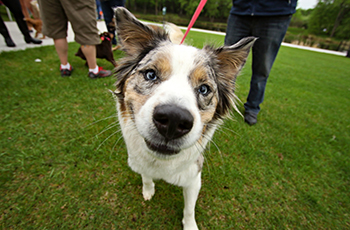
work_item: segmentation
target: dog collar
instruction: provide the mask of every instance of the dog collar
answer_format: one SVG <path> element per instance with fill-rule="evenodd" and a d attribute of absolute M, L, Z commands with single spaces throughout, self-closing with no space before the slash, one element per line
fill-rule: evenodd
<path fill-rule="evenodd" d="M 107 37 L 105 37 L 103 36 L 102 38 L 101 36 L 101 40 L 104 41 L 106 38 L 109 42 L 111 39 Z"/>

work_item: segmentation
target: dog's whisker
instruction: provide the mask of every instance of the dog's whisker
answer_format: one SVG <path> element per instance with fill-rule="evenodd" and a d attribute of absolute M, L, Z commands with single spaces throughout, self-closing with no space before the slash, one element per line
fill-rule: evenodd
<path fill-rule="evenodd" d="M 224 161 L 223 157 L 222 152 L 218 146 L 212 139 L 207 137 L 206 135 L 202 135 L 202 137 L 206 139 L 206 141 L 207 139 L 209 144 L 210 144 L 212 143 L 216 148 L 221 158 L 222 162 L 223 166 L 224 165 Z"/>
<path fill-rule="evenodd" d="M 228 136 L 230 134 L 226 132 L 224 132 L 224 129 L 236 135 L 240 135 L 235 131 L 233 130 L 223 126 L 222 126 L 216 131 L 221 132 Z"/>
<path fill-rule="evenodd" d="M 116 146 L 123 137 L 124 136 L 120 136 L 115 143 L 112 148 L 110 152 L 110 154 L 113 154 L 114 151 L 112 150 L 114 150 Z M 116 151 L 117 153 L 117 150 Z"/>
<path fill-rule="evenodd" d="M 103 121 L 113 118 L 117 118 L 117 115 L 114 114 L 114 115 L 100 119 L 96 121 L 95 121 L 88 125 L 82 128 L 84 128 L 84 129 L 96 124 L 102 121 Z"/>
<path fill-rule="evenodd" d="M 103 133 L 115 127 L 119 126 L 119 123 L 118 122 L 114 122 L 110 124 L 106 127 L 99 133 L 94 136 L 97 137 Z M 118 131 L 121 131 L 121 129 L 118 129 Z"/>
<path fill-rule="evenodd" d="M 97 148 L 96 150 L 97 150 L 109 139 L 117 133 L 121 131 L 120 130 L 116 130 L 118 131 L 114 132 L 106 138 L 105 139 Z"/>

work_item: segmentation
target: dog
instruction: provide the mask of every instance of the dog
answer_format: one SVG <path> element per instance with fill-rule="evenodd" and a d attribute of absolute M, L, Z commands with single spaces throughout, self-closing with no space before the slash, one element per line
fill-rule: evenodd
<path fill-rule="evenodd" d="M 25 21 L 34 28 L 36 32 L 35 34 L 35 38 L 38 38 L 38 36 L 41 32 L 42 35 L 42 20 L 40 19 L 25 18 Z M 45 39 L 45 35 L 43 35 L 41 39 Z"/>
<path fill-rule="evenodd" d="M 100 34 L 101 42 L 100 44 L 96 45 L 96 57 L 98 58 L 105 59 L 113 64 L 114 67 L 118 66 L 117 65 L 113 55 L 112 48 L 111 37 L 109 32 L 104 32 Z M 75 55 L 83 59 L 84 60 L 86 60 L 86 58 L 80 47 Z M 87 65 L 88 65 L 87 61 L 86 64 Z"/>
<path fill-rule="evenodd" d="M 234 90 L 236 77 L 246 61 L 249 51 L 256 38 L 248 37 L 231 46 L 216 48 L 207 45 L 202 49 L 172 43 L 168 35 L 165 31 L 148 26 L 139 21 L 125 8 L 117 7 L 116 12 L 117 32 L 122 48 L 126 55 L 119 62 L 115 72 L 117 78 L 116 89 L 113 93 L 116 101 L 118 118 L 128 154 L 128 164 L 134 172 L 141 174 L 143 186 L 142 191 L 144 200 L 150 200 L 155 193 L 154 179 L 162 179 L 169 183 L 182 187 L 184 196 L 183 227 L 187 230 L 198 229 L 195 219 L 195 206 L 201 185 L 201 174 L 204 158 L 202 154 L 217 128 L 236 106 Z"/>

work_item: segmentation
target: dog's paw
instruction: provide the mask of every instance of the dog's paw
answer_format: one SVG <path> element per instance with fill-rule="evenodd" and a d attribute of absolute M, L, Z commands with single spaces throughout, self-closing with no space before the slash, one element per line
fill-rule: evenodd
<path fill-rule="evenodd" d="M 196 222 L 194 218 L 183 218 L 182 222 L 183 224 L 183 230 L 198 230 L 198 228 Z"/>
<path fill-rule="evenodd" d="M 151 199 L 155 193 L 154 183 L 150 183 L 152 184 L 144 184 L 143 187 L 143 194 L 144 200 L 151 200 Z"/>

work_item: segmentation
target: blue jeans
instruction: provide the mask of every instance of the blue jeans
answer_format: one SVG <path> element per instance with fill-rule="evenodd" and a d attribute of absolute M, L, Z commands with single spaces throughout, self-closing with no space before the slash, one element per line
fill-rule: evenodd
<path fill-rule="evenodd" d="M 100 12 L 102 11 L 100 0 L 95 0 L 96 4 L 97 19 L 98 20 L 102 19 L 101 18 Z"/>
<path fill-rule="evenodd" d="M 242 16 L 230 14 L 228 20 L 226 35 L 225 40 L 225 45 L 229 46 L 234 44 L 244 37 L 251 36 L 257 37 L 258 39 L 255 43 L 252 49 L 253 58 L 252 65 L 252 75 L 250 85 L 250 89 L 247 101 L 244 105 L 246 113 L 258 114 L 260 110 L 260 104 L 263 102 L 264 98 L 265 89 L 268 77 L 273 64 L 288 27 L 291 19 L 291 15 L 281 16 Z"/>
<path fill-rule="evenodd" d="M 102 12 L 103 10 L 104 19 L 107 27 L 108 29 L 108 25 L 112 20 L 114 16 L 114 13 L 113 8 L 120 7 L 120 6 L 124 7 L 125 5 L 125 1 L 127 0 L 102 0 L 101 2 Z M 112 44 L 116 44 L 116 41 L 115 34 L 114 32 L 114 37 L 112 40 Z"/>

